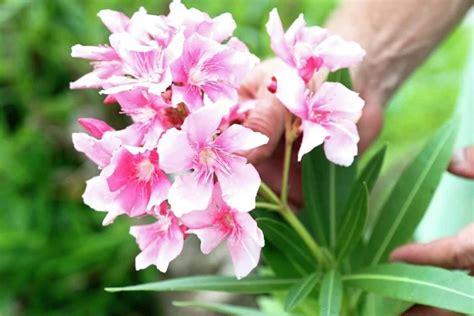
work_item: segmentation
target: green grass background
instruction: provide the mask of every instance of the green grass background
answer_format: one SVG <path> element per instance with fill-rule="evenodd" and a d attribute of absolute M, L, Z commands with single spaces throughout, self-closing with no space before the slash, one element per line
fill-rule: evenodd
<path fill-rule="evenodd" d="M 119 219 L 116 224 L 103 229 L 101 222 L 103 215 L 92 211 L 82 204 L 81 197 L 85 180 L 96 173 L 95 168 L 72 149 L 70 133 L 78 130 L 77 117 L 93 116 L 113 121 L 116 127 L 124 122 L 116 116 L 116 107 L 103 107 L 96 91 L 69 91 L 68 84 L 90 69 L 87 62 L 71 59 L 70 47 L 77 43 L 88 45 L 107 42 L 107 31 L 96 16 L 97 11 L 106 8 L 117 9 L 131 15 L 140 5 L 155 13 L 167 13 L 168 1 L 152 0 L 133 1 L 119 0 L 98 1 L 92 0 L 75 1 L 67 0 L 0 0 L 0 315 L 160 315 L 160 300 L 156 295 L 147 293 L 110 294 L 103 291 L 104 287 L 157 280 L 161 275 L 152 268 L 138 273 L 134 271 L 133 262 L 138 250 L 133 239 L 129 234 L 127 220 Z M 443 123 L 453 111 L 472 34 L 472 27 L 459 27 L 407 82 L 388 106 L 386 123 L 380 142 L 390 142 L 389 165 L 396 163 L 398 159 Z M 185 0 L 186 4 L 208 12 L 213 16 L 229 10 L 238 23 L 237 35 L 259 56 L 264 57 L 270 54 L 267 37 L 264 28 L 268 13 L 274 6 L 278 7 L 286 26 L 302 11 L 311 24 L 322 23 L 338 2 L 325 0 L 284 1 L 256 0 L 249 1 Z"/>

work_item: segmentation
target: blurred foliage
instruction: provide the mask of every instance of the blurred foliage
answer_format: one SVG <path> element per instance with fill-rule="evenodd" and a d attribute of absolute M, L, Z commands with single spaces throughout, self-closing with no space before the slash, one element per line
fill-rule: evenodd
<path fill-rule="evenodd" d="M 138 251 L 133 238 L 128 236 L 128 221 L 120 218 L 115 225 L 105 228 L 101 226 L 102 214 L 95 213 L 82 204 L 81 197 L 85 181 L 97 172 L 93 166 L 73 150 L 70 138 L 71 131 L 78 131 L 77 118 L 83 116 L 106 118 L 120 125 L 114 106 L 101 106 L 102 98 L 94 91 L 70 91 L 67 85 L 89 69 L 87 62 L 70 58 L 70 47 L 77 43 L 88 45 L 107 42 L 108 33 L 95 14 L 105 8 L 120 10 L 131 15 L 140 5 L 155 13 L 167 13 L 168 1 L 150 0 L 133 1 L 119 0 L 96 1 L 44 0 L 0 0 L 0 270 L 0 315 L 139 315 L 160 314 L 160 304 L 155 295 L 139 293 L 111 294 L 102 291 L 105 286 L 147 282 L 160 277 L 153 267 L 139 273 L 134 271 L 134 258 Z M 458 29 L 424 67 L 413 76 L 396 97 L 388 111 L 387 125 L 382 138 L 394 144 L 394 148 L 403 148 L 417 141 L 440 125 L 452 110 L 456 98 L 470 30 Z M 269 10 L 277 6 L 286 26 L 302 11 L 310 24 L 322 24 L 338 1 L 318 0 L 252 0 L 217 1 L 213 0 L 191 0 L 184 3 L 215 15 L 228 11 L 232 13 L 238 24 L 236 35 L 247 43 L 252 51 L 263 58 L 271 53 L 264 27 Z"/>

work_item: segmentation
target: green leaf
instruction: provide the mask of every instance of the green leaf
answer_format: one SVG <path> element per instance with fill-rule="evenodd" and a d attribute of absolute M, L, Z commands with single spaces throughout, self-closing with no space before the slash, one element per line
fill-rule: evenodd
<path fill-rule="evenodd" d="M 344 207 L 350 192 L 351 186 L 356 173 L 356 162 L 349 167 L 341 167 L 329 162 L 325 156 L 322 146 L 319 146 L 303 157 L 302 168 L 303 186 L 304 202 L 305 208 L 303 214 L 304 217 L 319 244 L 325 246 L 335 247 L 337 234 L 337 228 L 342 217 Z"/>
<path fill-rule="evenodd" d="M 244 307 L 226 304 L 210 303 L 205 303 L 198 301 L 177 301 L 172 304 L 178 307 L 193 308 L 197 308 L 215 312 L 229 315 L 244 316 L 270 316 L 270 315 L 255 309 Z"/>
<path fill-rule="evenodd" d="M 277 277 L 286 278 L 298 278 L 308 274 L 296 263 L 286 257 L 284 253 L 283 253 L 271 243 L 267 242 L 262 250 L 262 254 L 263 260 L 272 270 Z"/>
<path fill-rule="evenodd" d="M 349 71 L 346 67 L 345 69 L 341 69 L 337 71 L 333 72 L 328 75 L 327 81 L 332 82 L 339 82 L 346 86 L 347 88 L 352 89 L 352 83 L 351 76 Z"/>
<path fill-rule="evenodd" d="M 357 194 L 359 186 L 365 182 L 367 186 L 369 192 L 371 192 L 379 176 L 384 160 L 387 148 L 385 144 L 382 148 L 377 151 L 375 155 L 371 158 L 362 171 L 358 177 L 350 196 L 349 200 L 350 202 L 351 198 Z"/>
<path fill-rule="evenodd" d="M 339 316 L 341 308 L 343 290 L 342 283 L 342 279 L 339 273 L 335 270 L 331 270 L 323 277 L 320 293 L 320 316 Z"/>
<path fill-rule="evenodd" d="M 303 281 L 294 285 L 289 291 L 287 297 L 285 301 L 285 311 L 291 311 L 310 294 L 316 285 L 320 278 L 320 274 L 314 273 L 301 280 Z"/>
<path fill-rule="evenodd" d="M 345 213 L 344 219 L 339 230 L 339 235 L 337 240 L 336 257 L 336 261 L 339 262 L 355 248 L 362 236 L 367 217 L 368 209 L 368 196 L 369 194 L 367 186 L 364 181 L 352 198 L 349 203 L 348 209 Z"/>
<path fill-rule="evenodd" d="M 422 304 L 468 314 L 474 313 L 474 279 L 466 274 L 461 272 L 451 271 L 435 267 L 409 265 L 407 264 L 393 263 L 395 264 L 384 264 L 368 268 L 354 274 L 343 276 L 344 283 L 350 286 L 357 287 L 376 294 L 419 304 Z"/>
<path fill-rule="evenodd" d="M 417 225 L 422 218 L 451 157 L 457 122 L 452 120 L 438 131 L 427 143 L 412 163 L 403 172 L 383 207 L 363 255 L 364 261 L 372 265 L 385 260 L 393 249 L 411 238 Z"/>
<path fill-rule="evenodd" d="M 193 276 L 162 281 L 131 286 L 106 288 L 105 290 L 109 292 L 134 291 L 211 291 L 241 293 L 270 293 L 276 291 L 280 291 L 287 290 L 296 283 L 300 279 L 295 279 L 253 276 L 238 281 L 235 277 L 212 276 Z"/>
<path fill-rule="evenodd" d="M 289 261 L 298 269 L 298 273 L 305 275 L 315 271 L 316 265 L 310 254 L 309 250 L 305 245 L 304 241 L 288 226 L 280 221 L 269 218 L 257 218 L 257 224 L 262 230 L 266 239 L 283 253 L 287 259 Z"/>

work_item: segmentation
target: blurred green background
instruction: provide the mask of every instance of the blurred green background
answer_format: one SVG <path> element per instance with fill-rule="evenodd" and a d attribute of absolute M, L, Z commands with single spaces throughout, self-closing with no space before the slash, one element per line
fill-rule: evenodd
<path fill-rule="evenodd" d="M 138 273 L 134 271 L 134 257 L 139 251 L 133 239 L 128 233 L 129 221 L 120 218 L 116 224 L 104 228 L 100 225 L 103 215 L 92 211 L 82 204 L 81 197 L 86 179 L 97 173 L 94 166 L 73 150 L 71 142 L 71 132 L 81 130 L 76 122 L 79 117 L 99 117 L 120 124 L 115 107 L 101 106 L 102 98 L 94 91 L 69 91 L 68 84 L 90 69 L 87 62 L 70 58 L 70 47 L 75 44 L 93 45 L 107 42 L 108 33 L 96 16 L 98 11 L 105 8 L 121 10 L 130 15 L 142 5 L 151 13 L 167 13 L 168 1 L 152 0 L 131 1 L 121 0 L 96 1 L 48 0 L 0 0 L 0 315 L 162 315 L 160 306 L 171 302 L 160 302 L 160 297 L 147 293 L 108 294 L 103 287 L 151 281 L 161 277 L 153 267 Z M 472 26 L 464 25 L 456 29 L 422 68 L 415 73 L 395 97 L 387 111 L 387 120 L 380 142 L 388 141 L 390 145 L 387 168 L 442 124 L 454 109 L 472 34 Z M 252 51 L 261 57 L 269 55 L 268 41 L 264 28 L 268 13 L 274 6 L 278 7 L 285 24 L 289 24 L 300 12 L 304 12 L 309 23 L 323 23 L 338 2 L 326 0 L 283 1 L 257 0 L 248 1 L 184 0 L 185 5 L 206 11 L 213 16 L 229 10 L 239 24 L 236 35 L 248 44 Z"/>

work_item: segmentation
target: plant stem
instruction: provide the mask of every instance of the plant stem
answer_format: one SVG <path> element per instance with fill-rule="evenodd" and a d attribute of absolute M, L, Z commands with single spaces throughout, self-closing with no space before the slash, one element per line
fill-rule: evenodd
<path fill-rule="evenodd" d="M 272 190 L 269 186 L 262 181 L 260 185 L 259 192 L 259 194 L 269 202 L 280 205 L 280 200 L 278 197 Z"/>
<path fill-rule="evenodd" d="M 265 202 L 256 202 L 256 208 L 262 208 L 270 210 L 280 211 L 281 210 L 281 206 L 278 204 L 271 203 Z"/>
<path fill-rule="evenodd" d="M 280 198 L 283 205 L 287 205 L 289 186 L 289 176 L 291 160 L 292 144 L 293 146 L 294 137 L 292 134 L 291 118 L 291 114 L 286 110 L 285 117 L 285 146 L 283 168 L 281 189 L 281 193 Z"/>
<path fill-rule="evenodd" d="M 324 267 L 328 267 L 328 262 L 320 247 L 301 222 L 296 216 L 293 212 L 288 206 L 285 206 L 280 209 L 280 213 L 290 225 L 304 241 L 306 245 L 309 249 L 320 265 Z"/>

